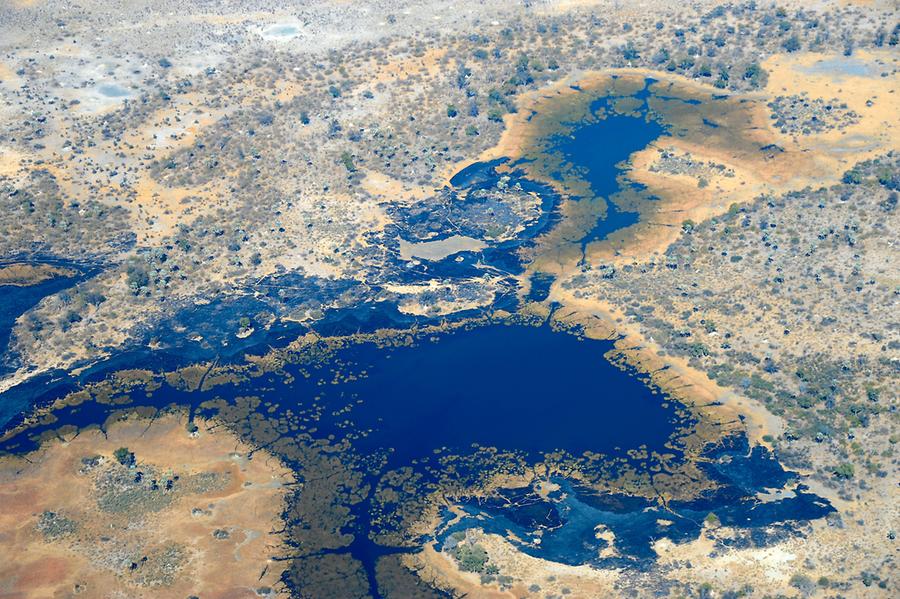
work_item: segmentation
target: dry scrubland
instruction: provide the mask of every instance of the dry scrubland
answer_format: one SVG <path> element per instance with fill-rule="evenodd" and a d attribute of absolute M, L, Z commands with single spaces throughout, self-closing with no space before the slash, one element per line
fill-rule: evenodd
<path fill-rule="evenodd" d="M 0 283 L 29 285 L 64 272 L 21 264 L 53 257 L 102 267 L 98 275 L 29 309 L 16 324 L 9 352 L 19 367 L 0 390 L 45 370 L 82 366 L 149 337 L 155 324 L 200 302 L 278 289 L 284 274 L 355 285 L 301 303 L 265 298 L 267 309 L 247 316 L 258 328 L 276 318 L 315 320 L 326 309 L 374 299 L 394 302 L 409 314 L 432 315 L 489 307 L 496 294 L 527 287 L 527 276 L 538 271 L 558 275 L 547 300 L 559 302 L 558 318 L 583 325 L 590 336 L 620 336 L 619 353 L 669 387 L 686 386 L 743 418 L 753 439 L 775 448 L 783 461 L 838 508 L 838 517 L 806 525 L 802 535 L 764 549 L 727 548 L 740 532 L 709 524 L 700 540 L 675 547 L 658 543 L 659 562 L 648 572 L 572 568 L 527 557 L 497 535 L 473 539 L 508 578 L 483 585 L 477 574 L 461 572 L 454 558 L 428 550 L 402 559 L 423 577 L 460 595 L 492 597 L 697 596 L 896 596 L 896 409 L 900 331 L 897 320 L 898 16 L 891 3 L 670 4 L 666 3 L 525 2 L 516 4 L 270 3 L 233 12 L 215 3 L 85 3 L 79 9 L 40 0 L 0 6 Z M 734 111 L 717 137 L 694 130 L 665 136 L 632 156 L 624 175 L 658 198 L 629 230 L 586 247 L 553 230 L 526 251 L 526 273 L 520 279 L 492 270 L 465 280 L 431 278 L 414 260 L 454 249 L 397 245 L 392 214 L 431 199 L 457 169 L 476 160 L 524 153 L 533 138 L 530 114 L 574 85 L 600 85 L 614 73 L 625 78 L 649 75 L 696 97 L 727 94 Z M 98 478 L 124 469 L 110 458 L 118 443 L 89 432 L 46 444 L 39 463 L 59 469 L 60 491 L 22 494 L 37 474 L 31 465 L 4 472 L 3 493 L 20 498 L 0 541 L 34 553 L 34 569 L 15 568 L 12 591 L 54 582 L 44 573 L 51 561 L 62 585 L 121 585 L 129 591 L 161 583 L 187 597 L 191 581 L 237 586 L 278 550 L 262 542 L 281 510 L 281 494 L 273 487 L 232 487 L 221 505 L 258 501 L 260 510 L 206 521 L 191 517 L 187 498 L 226 491 L 192 488 L 145 517 L 169 525 L 111 537 L 139 566 L 131 571 L 75 550 L 104 534 L 82 521 L 103 508 L 72 503 L 71 488 L 97 493 Z M 226 432 L 188 440 L 177 426 L 156 422 L 148 430 L 202 446 L 183 464 L 128 440 L 139 464 L 188 476 L 221 467 L 237 478 L 273 476 L 257 459 L 238 467 L 224 448 Z M 255 559 L 213 564 L 196 556 L 243 542 Z M 80 475 L 72 448 L 105 456 L 96 469 Z M 577 205 L 564 196 L 559 231 L 576 230 Z M 386 576 L 409 574 L 393 557 L 379 566 Z M 229 526 L 263 533 L 214 537 Z M 281 571 L 272 567 L 257 587 L 273 586 Z M 409 263 L 419 269 L 417 283 L 406 280 Z M 296 565 L 294 584 L 308 571 Z"/>

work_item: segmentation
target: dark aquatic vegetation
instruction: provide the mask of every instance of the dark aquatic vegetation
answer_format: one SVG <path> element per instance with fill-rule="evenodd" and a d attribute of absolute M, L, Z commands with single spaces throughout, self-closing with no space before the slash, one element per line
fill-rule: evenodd
<path fill-rule="evenodd" d="M 555 279 L 554 276 L 546 273 L 536 272 L 530 277 L 530 289 L 528 294 L 525 299 L 532 302 L 542 302 L 546 300 L 549 294 L 552 285 Z"/>
<path fill-rule="evenodd" d="M 395 251 L 401 238 L 407 242 L 436 241 L 459 235 L 483 241 L 487 247 L 476 252 L 464 251 L 455 253 L 441 260 L 430 261 L 427 265 L 414 268 L 404 265 L 403 277 L 408 280 L 448 277 L 476 276 L 482 272 L 478 264 L 492 266 L 511 273 L 522 272 L 522 260 L 516 251 L 555 224 L 554 210 L 560 198 L 549 186 L 531 180 L 520 170 L 510 165 L 508 159 L 475 163 L 463 169 L 450 179 L 451 186 L 412 206 L 391 206 L 390 211 L 396 224 L 386 230 L 385 246 Z M 501 166 L 512 170 L 499 171 Z"/>
<path fill-rule="evenodd" d="M 601 495 L 562 479 L 553 479 L 560 488 L 543 498 L 529 487 L 501 491 L 498 498 L 464 505 L 464 511 L 471 516 L 441 529 L 437 539 L 439 545 L 455 532 L 474 526 L 504 536 L 529 555 L 571 565 L 588 564 L 613 567 L 644 565 L 655 557 L 652 544 L 663 537 L 677 543 L 696 539 L 707 517 L 712 513 L 721 524 L 748 531 L 745 542 L 750 545 L 762 545 L 778 539 L 778 535 L 755 533 L 767 527 L 776 527 L 784 537 L 797 534 L 792 522 L 821 518 L 835 510 L 828 502 L 810 492 L 802 485 L 774 500 L 760 500 L 756 494 L 771 489 L 781 489 L 797 479 L 795 474 L 785 471 L 767 450 L 758 446 L 750 451 L 744 438 L 736 438 L 732 447 L 710 453 L 712 476 L 723 485 L 719 490 L 691 501 L 671 501 L 666 509 L 644 498 L 614 495 Z M 612 537 L 597 535 L 598 530 L 612 532 Z M 603 555 L 603 549 L 615 549 Z"/>

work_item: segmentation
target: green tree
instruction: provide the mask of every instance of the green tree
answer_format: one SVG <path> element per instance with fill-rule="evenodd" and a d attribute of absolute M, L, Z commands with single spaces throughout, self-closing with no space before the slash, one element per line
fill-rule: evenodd
<path fill-rule="evenodd" d="M 126 447 L 120 447 L 114 451 L 114 456 L 119 463 L 125 466 L 129 467 L 134 465 L 136 461 L 135 458 L 135 454 Z"/>
<path fill-rule="evenodd" d="M 832 472 L 835 477 L 841 479 L 850 479 L 854 477 L 855 470 L 853 465 L 849 463 L 842 463 L 835 467 Z"/>
<path fill-rule="evenodd" d="M 842 180 L 843 183 L 857 185 L 862 183 L 862 176 L 860 172 L 855 170 L 849 170 L 843 175 Z"/>
<path fill-rule="evenodd" d="M 759 87 L 763 85 L 767 78 L 767 72 L 757 63 L 752 63 L 745 68 L 743 76 L 744 79 L 749 81 L 754 87 Z"/>
<path fill-rule="evenodd" d="M 140 264 L 131 264 L 127 270 L 127 282 L 129 287 L 136 296 L 139 293 L 141 289 L 148 286 L 150 282 L 149 276 L 144 266 Z"/>
<path fill-rule="evenodd" d="M 350 153 L 346 151 L 342 153 L 340 160 L 343 164 L 348 172 L 352 173 L 356 171 L 356 168 L 353 162 L 352 155 L 351 157 Z"/>
<path fill-rule="evenodd" d="M 799 39 L 796 34 L 788 38 L 783 44 L 784 49 L 788 52 L 796 52 L 801 48 L 801 44 Z"/>
<path fill-rule="evenodd" d="M 484 548 L 476 544 L 473 545 L 468 544 L 458 546 L 455 552 L 455 556 L 462 571 L 480 573 L 484 571 L 486 562 L 488 561 L 488 556 Z"/>

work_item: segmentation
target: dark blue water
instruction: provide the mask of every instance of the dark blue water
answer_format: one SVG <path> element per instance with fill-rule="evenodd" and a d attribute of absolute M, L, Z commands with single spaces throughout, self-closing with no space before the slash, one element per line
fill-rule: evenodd
<path fill-rule="evenodd" d="M 649 87 L 653 81 L 648 79 L 647 86 L 631 96 L 643 102 L 632 113 L 625 115 L 612 113 L 611 98 L 600 98 L 591 103 L 591 112 L 607 111 L 604 117 L 576 128 L 571 134 L 558 136 L 550 151 L 559 152 L 580 176 L 590 184 L 591 190 L 595 196 L 608 197 L 619 191 L 618 177 L 622 172 L 624 163 L 632 153 L 646 148 L 648 144 L 666 132 L 665 126 L 652 117 L 647 100 L 652 96 Z"/>
<path fill-rule="evenodd" d="M 613 202 L 609 202 L 607 208 L 606 216 L 598 220 L 595 225 L 591 228 L 581 241 L 583 249 L 589 243 L 606 239 L 611 233 L 635 224 L 639 221 L 639 213 L 621 211 Z"/>
<path fill-rule="evenodd" d="M 497 167 L 509 162 L 509 158 L 499 158 L 491 161 L 477 162 L 473 163 L 462 169 L 452 176 L 449 183 L 456 188 L 466 188 L 472 186 L 476 186 L 492 185 L 496 182 L 497 176 L 496 169 Z"/>
<path fill-rule="evenodd" d="M 358 304 L 336 310 L 326 310 L 319 320 L 305 324 L 279 319 L 269 322 L 264 314 L 282 314 L 302 307 L 321 307 L 325 301 L 334 300 L 337 292 L 348 292 L 354 284 L 336 284 L 334 289 L 305 277 L 288 276 L 264 280 L 248 291 L 259 292 L 265 301 L 249 295 L 217 300 L 201 305 L 188 305 L 178 310 L 169 318 L 133 332 L 136 343 L 97 363 L 81 363 L 78 374 L 56 371 L 35 377 L 0 394 L 0 431 L 18 425 L 33 407 L 43 406 L 83 385 L 101 381 L 117 370 L 137 368 L 159 371 L 171 371 L 196 363 L 215 360 L 220 365 L 240 361 L 245 354 L 263 355 L 273 347 L 282 347 L 309 331 L 325 336 L 340 336 L 371 332 L 385 328 L 403 328 L 430 322 L 428 318 L 403 314 L 390 302 L 371 302 L 362 296 Z M 87 272 L 80 277 L 55 282 L 59 285 L 25 288 L 33 293 L 20 295 L 37 303 L 41 298 L 72 285 L 91 275 Z M 255 331 L 243 339 L 237 337 L 241 318 L 249 318 Z M 146 346 L 152 339 L 159 345 L 152 351 Z M 203 338 L 198 342 L 189 338 L 196 334 Z M 0 294 L 7 290 L 20 288 L 0 287 Z"/>
<path fill-rule="evenodd" d="M 491 325 L 447 334 L 409 346 L 387 349 L 365 342 L 345 348 L 325 364 L 287 367 L 291 373 L 307 372 L 284 384 L 278 377 L 264 377 L 248 386 L 220 387 L 204 392 L 179 392 L 165 386 L 151 397 L 137 398 L 139 403 L 196 405 L 215 396 L 230 399 L 253 391 L 279 403 L 279 410 L 303 411 L 313 402 L 339 414 L 347 406 L 355 406 L 329 423 L 327 418 L 318 423 L 320 436 L 346 434 L 337 422 L 349 417 L 357 430 L 372 432 L 352 443 L 362 456 L 390 451 L 385 469 L 413 466 L 443 447 L 465 454 L 473 444 L 519 451 L 538 461 L 543 453 L 561 449 L 575 456 L 587 451 L 618 455 L 640 446 L 660 451 L 682 422 L 671 402 L 667 405 L 636 377 L 611 365 L 603 357 L 611 342 L 586 340 L 542 326 Z M 767 451 L 740 443 L 712 452 L 704 469 L 723 486 L 715 493 L 685 503 L 671 502 L 669 512 L 641 498 L 599 495 L 560 479 L 561 490 L 545 500 L 526 490 L 509 490 L 504 499 L 464 506 L 473 516 L 440 533 L 439 540 L 456 530 L 477 526 L 502 535 L 510 531 L 523 540 L 522 550 L 539 557 L 571 564 L 618 562 L 651 559 L 653 541 L 664 536 L 678 542 L 696 538 L 705 515 L 713 511 L 724 524 L 745 528 L 820 517 L 832 509 L 825 502 L 801 490 L 794 498 L 768 503 L 757 502 L 754 495 L 765 488 L 781 488 L 793 479 Z M 369 540 L 368 500 L 354 506 L 356 539 L 348 551 L 372 569 L 378 557 L 397 549 L 380 547 Z M 58 412 L 59 421 L 46 425 L 51 429 L 66 424 L 81 426 L 104 420 L 108 407 L 90 403 Z M 597 524 L 606 525 L 616 536 L 617 558 L 597 559 L 597 553 L 606 543 L 594 537 Z M 335 374 L 360 376 L 334 386 Z M 541 545 L 528 544 L 538 530 L 543 530 Z M 368 480 L 374 489 L 380 474 L 371 472 Z"/>
<path fill-rule="evenodd" d="M 19 316 L 36 306 L 44 298 L 73 286 L 95 273 L 99 269 L 88 267 L 84 267 L 71 263 L 54 260 L 53 265 L 72 269 L 77 273 L 68 277 L 57 277 L 36 285 L 26 286 L 0 285 L 0 362 L 0 377 L 14 372 L 20 365 L 15 354 L 8 349 L 12 331 Z M 21 389 L 4 393 L 0 402 L 0 429 L 15 417 L 24 413 L 34 404 L 36 396 L 47 394 L 48 388 L 53 386 L 62 377 L 61 373 L 55 376 L 47 375 L 32 383 L 26 393 Z M 50 393 L 50 397 L 56 397 L 55 393 Z"/>
<path fill-rule="evenodd" d="M 368 371 L 367 378 L 340 386 L 340 394 L 353 394 L 364 402 L 352 412 L 358 425 L 377 429 L 362 445 L 370 447 L 393 447 L 392 461 L 399 463 L 430 455 L 435 447 L 464 448 L 476 444 L 537 454 L 560 449 L 579 456 L 586 451 L 616 453 L 615 448 L 634 448 L 643 443 L 652 449 L 661 449 L 674 430 L 677 420 L 674 406 L 662 407 L 659 396 L 635 377 L 607 362 L 602 355 L 612 347 L 612 341 L 581 340 L 573 335 L 555 332 L 549 326 L 495 325 L 442 336 L 438 342 L 423 341 L 413 347 L 403 347 L 387 351 L 366 343 L 344 353 L 341 357 Z"/>
<path fill-rule="evenodd" d="M 545 452 L 563 450 L 577 456 L 587 451 L 615 454 L 641 445 L 659 451 L 682 422 L 672 401 L 664 407 L 657 393 L 632 374 L 612 365 L 602 355 L 612 347 L 611 341 L 584 340 L 572 334 L 553 331 L 548 325 L 537 326 L 492 324 L 417 340 L 413 345 L 388 348 L 366 342 L 349 345 L 324 362 L 285 366 L 295 377 L 288 385 L 275 376 L 252 380 L 246 385 L 220 387 L 208 392 L 180 392 L 165 386 L 151 397 L 141 398 L 139 390 L 131 392 L 137 403 L 197 405 L 215 395 L 228 398 L 255 392 L 263 393 L 286 409 L 314 400 L 336 410 L 353 404 L 350 414 L 356 428 L 373 432 L 357 444 L 364 454 L 382 448 L 393 450 L 391 462 L 403 464 L 431 455 L 435 448 L 469 449 L 473 444 L 525 452 L 536 457 Z M 58 414 L 60 421 L 47 425 L 54 429 L 66 420 L 81 427 L 94 421 L 107 408 L 99 405 L 94 412 L 85 404 L 67 416 L 65 410 Z M 160 354 L 145 349 L 123 354 L 113 363 L 116 369 L 146 366 Z M 82 381 L 101 380 L 108 371 L 102 369 L 86 374 Z M 71 383 L 56 389 L 56 395 L 75 386 Z M 342 377 L 340 384 L 332 384 L 336 374 Z M 322 432 L 334 432 L 323 422 Z"/>
<path fill-rule="evenodd" d="M 409 347 L 382 348 L 370 343 L 353 344 L 322 365 L 287 366 L 292 373 L 302 368 L 310 377 L 299 376 L 288 386 L 275 377 L 251 380 L 251 386 L 223 387 L 207 392 L 184 393 L 165 386 L 151 397 L 141 397 L 140 390 L 131 391 L 137 405 L 198 404 L 216 395 L 227 398 L 266 390 L 272 400 L 289 409 L 318 396 L 318 401 L 336 409 L 363 400 L 351 413 L 356 428 L 374 431 L 358 444 L 365 453 L 380 448 L 393 449 L 392 463 L 404 463 L 430 455 L 435 448 L 469 448 L 473 443 L 534 454 L 559 449 L 578 455 L 587 450 L 614 453 L 643 444 L 660 450 L 680 421 L 673 406 L 662 407 L 659 396 L 638 379 L 607 362 L 602 355 L 613 346 L 609 341 L 582 340 L 570 334 L 554 332 L 548 326 L 490 325 L 424 339 Z M 194 362 L 195 354 L 184 360 L 177 349 L 158 351 L 142 348 L 120 354 L 75 378 L 49 374 L 24 387 L 36 403 L 46 403 L 85 383 L 103 380 L 111 371 L 154 366 L 163 372 Z M 83 426 L 104 420 L 108 406 L 89 404 L 58 412 L 59 421 L 47 425 L 51 429 L 67 423 Z M 360 379 L 330 386 L 335 373 L 357 375 Z M 333 322 L 328 327 L 343 329 L 363 321 L 354 318 L 351 324 Z M 2 396 L 5 402 L 17 396 L 15 388 Z M 325 422 L 321 430 L 334 433 Z"/>
<path fill-rule="evenodd" d="M 396 245 L 398 236 L 425 225 L 431 232 L 436 224 L 457 223 L 440 232 L 434 240 L 457 234 L 481 237 L 479 226 L 486 214 L 499 214 L 496 207 L 485 201 L 456 201 L 459 193 L 494 187 L 502 176 L 510 176 L 510 184 L 538 194 L 542 199 L 542 214 L 513 240 L 495 244 L 479 252 L 461 252 L 443 260 L 412 265 L 394 260 L 385 267 L 386 273 L 371 273 L 365 286 L 352 281 L 333 281 L 290 274 L 267 278 L 246 291 L 258 294 L 215 301 L 205 306 L 185 306 L 170 318 L 133 334 L 141 346 L 154 337 L 163 343 L 162 350 L 149 354 L 142 349 L 126 350 L 111 360 L 91 368 L 78 381 L 68 380 L 61 373 L 4 394 L 7 400 L 0 416 L 0 427 L 11 418 L 48 395 L 47 382 L 64 387 L 98 377 L 114 368 L 139 367 L 173 368 L 194 361 L 217 359 L 225 361 L 255 348 L 280 345 L 293 333 L 302 334 L 307 327 L 328 335 L 350 334 L 380 327 L 403 327 L 429 320 L 401 314 L 390 302 L 373 301 L 380 292 L 379 280 L 410 283 L 437 279 L 459 279 L 482 275 L 485 264 L 513 275 L 523 270 L 521 247 L 552 227 L 558 218 L 555 209 L 560 199 L 550 187 L 530 180 L 514 166 L 502 175 L 496 170 L 510 161 L 504 157 L 493 161 L 474 163 L 453 176 L 447 194 L 451 201 L 440 201 L 416 211 L 397 209 L 391 237 Z M 593 194 L 607 197 L 618 189 L 623 160 L 664 132 L 663 126 L 651 118 L 646 100 L 650 96 L 649 85 L 633 95 L 644 102 L 633 115 L 609 114 L 604 118 L 572 126 L 570 135 L 559 135 L 552 150 L 560 153 L 590 183 Z M 30 288 L 8 288 L 0 315 L 0 344 L 6 340 L 15 318 L 46 296 L 78 281 L 60 279 Z M 638 213 L 621 211 L 611 202 L 582 241 L 582 246 L 637 222 Z M 278 316 L 323 308 L 326 317 L 308 327 L 278 321 L 264 331 L 256 315 L 269 311 Z M 242 317 L 250 317 L 257 332 L 242 341 L 234 336 Z M 513 286 L 508 292 L 498 295 L 492 308 L 517 309 Z M 534 293 L 545 298 L 548 283 L 536 279 Z M 592 111 L 608 110 L 608 99 L 594 100 Z M 336 311 L 325 308 L 340 297 L 343 308 Z M 204 339 L 198 344 L 186 338 L 191 334 L 200 334 Z M 458 318 L 473 315 L 467 311 L 453 315 Z M 184 327 L 185 333 L 172 333 Z"/>
<path fill-rule="evenodd" d="M 582 248 L 591 242 L 605 239 L 612 233 L 637 223 L 639 219 L 639 212 L 622 211 L 610 198 L 621 189 L 623 172 L 627 167 L 626 162 L 632 153 L 644 149 L 654 140 L 666 133 L 666 127 L 656 119 L 647 101 L 652 96 L 651 87 L 655 80 L 647 79 L 644 88 L 629 96 L 642 102 L 627 114 L 617 114 L 614 110 L 612 99 L 605 97 L 594 100 L 590 106 L 591 113 L 605 115 L 586 124 L 579 124 L 569 133 L 557 135 L 552 139 L 549 151 L 557 153 L 564 159 L 567 169 L 589 184 L 592 195 L 607 199 L 606 211 L 582 239 Z"/>
<path fill-rule="evenodd" d="M 85 362 L 75 365 L 83 368 L 77 373 L 52 371 L 30 379 L 0 394 L 0 431 L 16 426 L 28 415 L 29 408 L 48 405 L 54 400 L 89 383 L 101 381 L 117 370 L 134 368 L 169 371 L 202 361 L 217 360 L 222 363 L 241 359 L 245 353 L 265 353 L 270 346 L 285 345 L 308 330 L 298 324 L 286 321 L 277 321 L 266 330 L 261 329 L 249 337 L 240 340 L 235 334 L 240 328 L 239 322 L 242 317 L 254 315 L 270 306 L 248 296 L 235 299 L 214 301 L 204 305 L 186 307 L 178 311 L 170 318 L 133 332 L 136 343 L 97 363 Z M 65 289 L 92 275 L 94 271 L 85 271 L 77 277 L 47 282 L 55 285 L 23 288 L 34 292 L 29 297 L 35 304 L 43 297 Z M 191 334 L 199 334 L 204 338 L 200 343 L 188 339 Z M 159 343 L 159 349 L 150 350 L 147 346 L 151 339 Z M 260 326 L 256 319 L 252 317 L 253 326 Z M 0 286 L 0 295 L 7 288 Z M 7 372 L 14 369 L 7 366 Z"/>
<path fill-rule="evenodd" d="M 666 132 L 666 127 L 656 119 L 649 106 L 654 80 L 646 79 L 644 88 L 631 95 L 641 103 L 627 114 L 616 114 L 611 98 L 594 99 L 590 105 L 591 113 L 605 115 L 585 123 L 563 123 L 563 132 L 549 137 L 546 151 L 556 154 L 565 163 L 566 173 L 553 173 L 551 177 L 561 180 L 566 176 L 576 176 L 588 183 L 593 196 L 606 198 L 606 208 L 581 240 L 582 250 L 588 243 L 605 239 L 612 233 L 638 223 L 639 212 L 621 210 L 611 199 L 623 183 L 622 176 L 627 166 L 625 162 L 632 153 L 642 149 Z M 543 200 L 544 217 L 530 225 L 514 240 L 475 252 L 460 252 L 443 260 L 406 268 L 406 277 L 418 274 L 421 278 L 478 276 L 481 265 L 485 264 L 513 273 L 521 273 L 521 257 L 515 252 L 519 247 L 552 227 L 557 217 L 554 212 L 559 200 L 553 189 L 530 180 L 518 169 L 528 162 L 528 157 L 512 163 L 506 157 L 490 161 L 473 163 L 454 175 L 445 194 L 454 197 L 457 191 L 469 191 L 494 187 L 501 176 L 496 170 L 504 165 L 512 169 L 502 175 L 511 177 L 510 185 L 519 185 L 527 191 L 535 191 Z M 438 235 L 428 239 L 441 239 L 458 233 L 480 239 L 482 231 L 466 226 L 465 211 L 476 209 L 471 199 L 467 201 L 435 202 L 435 206 L 419 205 L 412 209 L 401 208 L 397 211 L 398 235 L 410 241 L 409 228 L 427 223 L 429 236 L 437 229 Z M 501 219 L 500 213 L 492 208 L 490 213 Z"/>

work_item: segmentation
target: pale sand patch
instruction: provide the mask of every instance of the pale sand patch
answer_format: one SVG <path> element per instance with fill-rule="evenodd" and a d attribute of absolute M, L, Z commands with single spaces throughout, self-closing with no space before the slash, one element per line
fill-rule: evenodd
<path fill-rule="evenodd" d="M 387 291 L 399 295 L 398 310 L 403 313 L 420 316 L 441 316 L 472 309 L 487 308 L 493 300 L 495 294 L 499 289 L 499 285 L 495 282 L 485 278 L 460 281 L 446 282 L 431 280 L 423 284 L 386 284 L 382 287 Z M 453 296 L 453 291 L 459 286 L 473 283 L 478 283 L 478 295 L 472 294 L 464 299 Z M 424 294 L 429 296 L 443 291 L 447 297 L 437 300 L 429 300 L 428 305 L 419 301 Z"/>
<path fill-rule="evenodd" d="M 746 580 L 756 580 L 765 585 L 787 585 L 792 575 L 798 569 L 797 556 L 783 545 L 726 552 L 712 560 L 707 556 L 716 549 L 714 538 L 704 533 L 697 540 L 676 544 L 665 538 L 655 543 L 653 547 L 663 563 L 690 560 L 694 569 L 690 574 L 691 578 L 712 581 L 727 587 L 735 578 L 735 574 L 740 572 L 740 578 Z"/>
<path fill-rule="evenodd" d="M 427 186 L 413 185 L 374 170 L 365 169 L 363 178 L 361 182 L 362 188 L 376 199 L 384 201 L 410 203 L 414 201 L 424 199 L 434 194 L 435 190 Z"/>
<path fill-rule="evenodd" d="M 3 62 L 0 62 L 0 82 L 4 82 L 15 79 L 18 79 L 18 77 L 10 66 Z"/>
<path fill-rule="evenodd" d="M 177 225 L 181 223 L 188 223 L 204 211 L 214 209 L 216 203 L 222 202 L 223 195 L 211 193 L 208 187 L 177 187 L 161 184 L 151 178 L 148 173 L 143 173 L 133 187 L 136 194 L 136 206 L 131 212 L 134 231 L 138 234 L 138 244 L 147 244 L 173 234 Z"/>
<path fill-rule="evenodd" d="M 414 556 L 404 556 L 403 561 L 410 569 L 415 571 L 419 577 L 432 583 L 439 588 L 452 589 L 457 596 L 490 599 L 509 599 L 515 596 L 510 593 L 501 591 L 495 588 L 489 588 L 481 585 L 477 574 L 461 572 L 448 555 L 435 551 L 431 545 L 425 545 L 422 551 Z"/>
<path fill-rule="evenodd" d="M 837 98 L 860 115 L 859 122 L 842 129 L 801 137 L 796 141 L 801 150 L 826 154 L 834 165 L 847 168 L 855 162 L 900 146 L 900 140 L 896 134 L 900 109 L 900 97 L 896 94 L 900 75 L 891 72 L 900 67 L 900 59 L 896 53 L 889 50 L 875 51 L 856 51 L 851 59 L 835 54 L 803 53 L 774 55 L 761 64 L 770 73 L 765 92 L 771 96 L 806 93 L 812 98 Z M 863 65 L 868 71 L 867 75 L 854 74 L 855 68 L 849 71 L 838 68 L 842 64 Z M 834 68 L 816 69 L 822 63 L 834 65 Z"/>
<path fill-rule="evenodd" d="M 482 240 L 460 235 L 454 235 L 442 240 L 413 243 L 400 238 L 399 243 L 400 258 L 407 261 L 417 258 L 433 261 L 440 260 L 457 253 L 467 251 L 479 251 L 488 246 Z"/>
<path fill-rule="evenodd" d="M 438 74 L 441 67 L 440 63 L 447 53 L 447 48 L 430 48 L 420 56 L 411 56 L 389 61 L 385 63 L 380 63 L 375 59 L 371 60 L 368 72 L 373 74 L 373 83 L 396 83 L 420 74 L 431 78 Z"/>
<path fill-rule="evenodd" d="M 0 146 L 0 177 L 5 176 L 12 177 L 18 173 L 20 169 L 21 161 L 24 157 L 23 154 L 10 148 Z"/>

